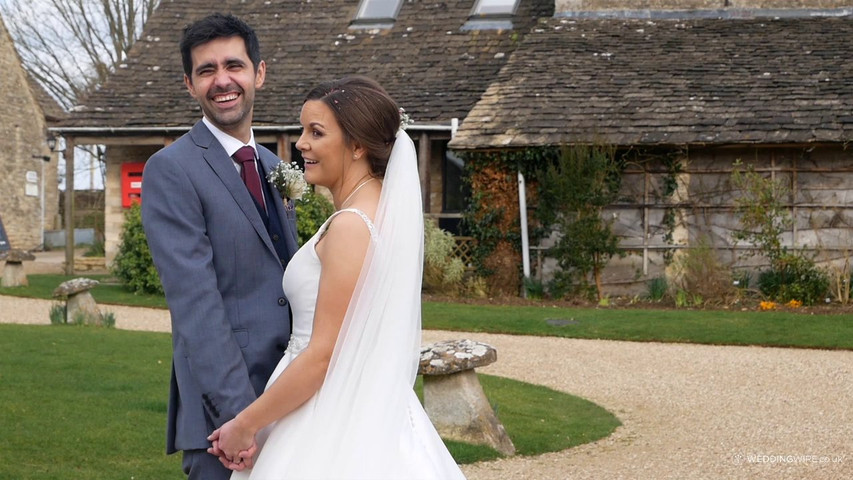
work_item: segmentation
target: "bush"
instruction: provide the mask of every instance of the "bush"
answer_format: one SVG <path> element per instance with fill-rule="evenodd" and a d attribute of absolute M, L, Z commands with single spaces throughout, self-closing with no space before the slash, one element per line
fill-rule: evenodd
<path fill-rule="evenodd" d="M 523 286 L 526 292 L 527 298 L 532 299 L 541 299 L 545 298 L 546 292 L 546 284 L 539 280 L 531 277 L 529 278 L 523 278 Z"/>
<path fill-rule="evenodd" d="M 665 298 L 668 292 L 668 284 L 666 278 L 662 276 L 651 279 L 647 285 L 647 297 L 650 301 L 659 302 Z"/>
<path fill-rule="evenodd" d="M 308 191 L 299 202 L 298 200 L 295 206 L 297 221 L 297 230 L 298 242 L 300 246 L 309 240 L 318 230 L 328 217 L 334 213 L 335 209 L 333 204 L 324 196 L 313 191 Z"/>
<path fill-rule="evenodd" d="M 802 255 L 786 253 L 779 258 L 778 267 L 762 272 L 759 276 L 758 283 L 760 291 L 769 298 L 780 303 L 786 303 L 792 300 L 799 301 L 806 305 L 812 305 L 826 298 L 829 286 L 829 279 L 826 273 L 815 265 L 814 261 Z"/>
<path fill-rule="evenodd" d="M 51 324 L 56 325 L 66 324 L 66 306 L 62 303 L 54 303 L 50 308 L 49 312 L 49 316 Z"/>
<path fill-rule="evenodd" d="M 689 300 L 688 304 L 695 306 L 705 303 L 727 303 L 737 295 L 732 282 L 732 275 L 730 269 L 721 263 L 716 251 L 710 246 L 710 242 L 706 239 L 700 239 L 696 246 L 685 250 L 682 254 L 676 257 L 675 266 L 679 282 L 678 288 L 684 291 Z"/>
<path fill-rule="evenodd" d="M 559 269 L 555 274 L 555 279 L 580 293 L 595 294 L 599 300 L 603 299 L 602 271 L 612 256 L 621 254 L 618 249 L 619 240 L 612 230 L 612 219 L 606 221 L 603 215 L 604 209 L 618 199 L 622 178 L 623 162 L 618 158 L 614 147 L 601 145 L 590 146 L 580 145 L 570 146 L 564 145 L 557 160 L 542 167 L 537 174 L 539 201 L 537 214 L 549 233 L 557 233 L 557 241 L 548 253 L 558 260 Z M 593 284 L 588 283 L 591 277 Z"/>
<path fill-rule="evenodd" d="M 141 214 L 141 206 L 135 204 L 125 211 L 125 219 L 121 234 L 121 242 L 118 253 L 113 263 L 112 272 L 126 286 L 135 293 L 163 294 L 163 288 L 153 262 L 142 225 Z"/>
<path fill-rule="evenodd" d="M 453 292 L 458 293 L 465 273 L 465 266 L 461 260 L 453 255 L 455 240 L 452 234 L 441 229 L 431 220 L 425 218 L 424 225 L 425 242 L 424 255 L 424 274 L 423 285 L 425 290 L 433 292 L 449 293 Z"/>

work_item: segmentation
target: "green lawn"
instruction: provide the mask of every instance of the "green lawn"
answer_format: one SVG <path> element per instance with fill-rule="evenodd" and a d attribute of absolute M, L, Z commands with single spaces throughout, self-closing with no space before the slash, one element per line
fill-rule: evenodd
<path fill-rule="evenodd" d="M 102 283 L 91 290 L 93 296 L 97 302 L 105 304 L 113 304 L 144 307 L 167 308 L 165 297 L 158 295 L 136 295 L 117 282 L 114 277 L 107 275 L 79 275 L 69 276 L 53 274 L 30 274 L 28 278 L 29 285 L 25 287 L 0 287 L 0 295 L 8 295 L 32 298 L 51 299 L 54 290 L 58 285 L 67 280 L 80 277 L 92 278 Z"/>
<path fill-rule="evenodd" d="M 761 312 L 757 311 L 624 308 L 559 308 L 548 306 L 498 306 L 435 302 L 423 302 L 423 323 L 425 328 L 462 331 L 636 341 L 648 341 L 732 345 L 755 345 L 789 347 L 835 349 L 853 349 L 853 314 L 816 315 L 794 311 Z M 135 295 L 116 284 L 102 284 L 91 290 L 98 303 L 166 308 L 163 296 Z M 0 288 L 0 295 L 15 295 L 39 298 L 51 298 L 52 291 L 59 283 L 72 277 L 57 275 L 29 275 L 30 287 Z M 107 276 L 91 276 L 103 281 Z"/>
<path fill-rule="evenodd" d="M 558 308 L 546 306 L 497 306 L 423 302 L 423 323 L 425 328 L 472 332 L 504 333 L 575 338 L 736 345 L 755 345 L 789 347 L 836 349 L 853 349 L 853 314 L 817 315 L 785 311 L 774 312 L 706 310 L 663 310 L 619 308 Z"/>
<path fill-rule="evenodd" d="M 165 428 L 171 349 L 170 335 L 162 333 L 135 332 L 84 326 L 40 326 L 0 325 L 0 406 L 0 479 L 158 479 L 180 479 L 180 456 L 165 456 Z M 559 450 L 607 436 L 619 425 L 619 420 L 603 409 L 585 400 L 539 386 L 502 378 L 482 375 L 484 389 L 520 453 L 527 455 Z M 464 463 L 496 457 L 497 453 L 488 448 L 449 442 L 449 447 L 457 460 Z"/>

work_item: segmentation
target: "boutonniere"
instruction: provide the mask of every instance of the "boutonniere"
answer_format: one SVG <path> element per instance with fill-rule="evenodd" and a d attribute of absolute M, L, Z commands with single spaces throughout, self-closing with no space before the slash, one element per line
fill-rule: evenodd
<path fill-rule="evenodd" d="M 296 162 L 286 163 L 282 161 L 275 168 L 271 170 L 267 176 L 268 181 L 278 190 L 285 202 L 289 200 L 295 201 L 301 199 L 308 190 L 308 185 L 304 178 L 304 173 L 299 168 Z"/>

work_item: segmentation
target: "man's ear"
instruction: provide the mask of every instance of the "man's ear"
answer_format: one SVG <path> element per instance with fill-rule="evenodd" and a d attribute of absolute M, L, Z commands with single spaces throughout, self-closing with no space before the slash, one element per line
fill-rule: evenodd
<path fill-rule="evenodd" d="M 255 74 L 255 89 L 261 89 L 264 83 L 265 77 L 265 63 L 262 59 L 258 65 L 257 70 Z"/>
<path fill-rule="evenodd" d="M 195 98 L 195 93 L 194 86 L 193 86 L 191 78 L 185 74 L 184 75 L 184 82 L 186 86 L 188 91 L 193 98 Z"/>

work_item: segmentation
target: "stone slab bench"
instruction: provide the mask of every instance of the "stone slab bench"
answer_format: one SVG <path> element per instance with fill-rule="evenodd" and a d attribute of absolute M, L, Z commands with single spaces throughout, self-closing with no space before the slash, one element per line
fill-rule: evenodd
<path fill-rule="evenodd" d="M 452 340 L 422 346 L 419 367 L 419 374 L 423 375 L 423 389 L 424 407 L 431 421 L 441 436 L 450 439 L 470 443 L 488 445 L 505 455 L 515 455 L 515 447 L 492 409 L 477 377 L 475 369 L 497 361 L 497 351 L 490 345 L 470 340 Z"/>
<path fill-rule="evenodd" d="M 99 284 L 98 280 L 80 277 L 62 283 L 53 292 L 54 298 L 66 299 L 66 322 L 79 322 L 87 324 L 103 325 L 103 317 L 95 301 L 89 290 Z"/>
<path fill-rule="evenodd" d="M 5 266 L 3 270 L 2 283 L 2 287 L 15 287 L 28 285 L 28 280 L 23 265 L 23 261 L 32 261 L 36 259 L 35 255 L 27 251 L 15 249 L 0 253 L 0 260 L 5 260 Z"/>

